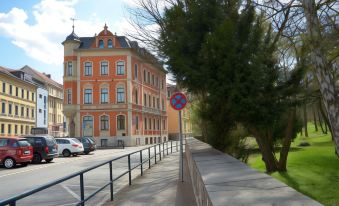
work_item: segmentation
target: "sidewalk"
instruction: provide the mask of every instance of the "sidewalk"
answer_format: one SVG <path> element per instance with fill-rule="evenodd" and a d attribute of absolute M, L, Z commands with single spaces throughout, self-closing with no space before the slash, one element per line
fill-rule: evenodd
<path fill-rule="evenodd" d="M 173 153 L 155 165 L 151 167 L 151 169 L 145 171 L 143 176 L 140 176 L 132 181 L 132 185 L 124 188 L 117 193 L 113 202 L 106 202 L 105 206 L 153 206 L 161 205 L 162 206 L 195 206 L 196 204 L 191 184 L 188 176 L 184 173 L 184 182 L 179 181 L 179 153 Z M 183 166 L 187 167 L 186 161 Z M 188 171 L 185 167 L 184 171 Z"/>

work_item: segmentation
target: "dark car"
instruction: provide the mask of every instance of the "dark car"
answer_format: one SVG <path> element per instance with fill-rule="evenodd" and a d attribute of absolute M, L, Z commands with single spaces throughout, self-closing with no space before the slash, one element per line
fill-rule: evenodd
<path fill-rule="evenodd" d="M 96 145 L 93 139 L 89 137 L 84 137 L 80 138 L 76 138 L 83 144 L 84 150 L 84 154 L 86 154 L 86 155 L 95 150 L 96 150 Z"/>
<path fill-rule="evenodd" d="M 28 163 L 32 161 L 33 155 L 33 147 L 28 143 L 26 139 L 22 138 L 14 137 L 8 137 L 4 138 L 0 138 L 0 163 L 4 165 L 6 169 L 7 168 L 11 168 L 15 167 L 16 164 L 20 164 L 23 166 L 27 166 Z"/>
<path fill-rule="evenodd" d="M 35 163 L 39 163 L 43 160 L 44 160 L 48 163 L 52 161 L 53 159 L 54 158 L 58 156 L 58 146 L 54 138 L 54 137 L 47 135 L 38 135 L 34 136 L 24 136 L 33 147 L 33 158 L 32 162 Z"/>

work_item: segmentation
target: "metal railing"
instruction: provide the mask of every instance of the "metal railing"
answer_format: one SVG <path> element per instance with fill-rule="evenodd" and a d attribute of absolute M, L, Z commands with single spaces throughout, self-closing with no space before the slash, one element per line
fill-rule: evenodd
<path fill-rule="evenodd" d="M 148 169 L 150 169 L 152 164 L 151 160 L 154 158 L 154 164 L 158 163 L 157 162 L 157 156 L 159 156 L 159 162 L 165 155 L 165 150 L 167 155 L 172 154 L 173 152 L 173 147 L 175 147 L 178 153 L 178 141 L 174 141 L 170 140 L 165 142 L 156 144 L 151 146 L 131 153 L 120 156 L 96 165 L 72 174 L 54 181 L 41 186 L 13 197 L 0 201 L 0 206 L 4 206 L 7 205 L 11 206 L 15 206 L 17 201 L 23 199 L 41 191 L 71 179 L 79 176 L 80 198 L 80 202 L 74 204 L 80 206 L 84 206 L 86 201 L 87 201 L 93 197 L 98 193 L 103 190 L 110 185 L 110 200 L 113 201 L 113 183 L 128 173 L 128 182 L 130 186 L 132 183 L 132 171 L 140 166 L 141 175 L 142 177 L 144 170 L 144 164 L 148 162 Z M 84 174 L 88 172 L 103 166 L 105 165 L 109 165 L 109 181 L 101 187 L 91 194 L 85 197 L 85 193 L 84 189 L 85 187 L 84 178 Z M 113 178 L 113 171 L 112 162 L 126 157 L 128 158 L 128 170 L 124 172 L 117 177 Z M 131 155 L 137 154 L 138 152 L 140 156 L 138 164 L 132 167 L 131 162 Z M 148 158 L 143 160 L 143 151 L 148 150 Z M 151 147 L 154 151 L 154 156 L 151 156 Z M 162 150 L 160 149 L 162 144 Z M 175 142 L 175 145 L 172 143 Z"/>

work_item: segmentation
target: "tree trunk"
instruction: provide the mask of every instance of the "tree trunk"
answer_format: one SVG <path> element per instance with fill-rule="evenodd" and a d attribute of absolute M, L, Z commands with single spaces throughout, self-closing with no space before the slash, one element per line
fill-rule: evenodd
<path fill-rule="evenodd" d="M 307 108 L 306 101 L 304 101 L 303 108 L 303 122 L 305 134 L 305 137 L 308 137 L 308 133 L 307 120 Z"/>
<path fill-rule="evenodd" d="M 296 110 L 295 109 L 291 109 L 293 110 L 289 111 L 288 121 L 285 136 L 280 153 L 279 166 L 279 171 L 287 171 L 287 159 L 291 143 L 293 134 L 294 123 L 296 114 Z"/>
<path fill-rule="evenodd" d="M 319 83 L 322 99 L 329 121 L 329 126 L 332 133 L 335 145 L 336 154 L 339 156 L 339 117 L 337 121 L 338 110 L 338 106 L 336 103 L 336 93 L 335 89 L 334 78 L 332 74 L 331 64 L 327 62 L 325 49 L 321 41 L 322 40 L 319 21 L 316 8 L 315 0 L 302 0 L 302 4 L 306 18 L 308 34 L 310 38 L 310 42 L 312 58 L 311 58 L 315 67 L 315 72 L 317 79 Z"/>
<path fill-rule="evenodd" d="M 325 128 L 326 129 L 324 129 L 322 121 L 322 114 L 321 116 L 319 109 L 318 111 L 318 121 L 320 126 L 323 133 L 323 134 L 327 134 L 327 130 L 326 123 L 324 124 Z"/>
<path fill-rule="evenodd" d="M 318 128 L 316 115 L 316 111 L 314 107 L 315 106 L 312 106 L 313 114 L 314 124 L 316 133 L 318 130 Z"/>

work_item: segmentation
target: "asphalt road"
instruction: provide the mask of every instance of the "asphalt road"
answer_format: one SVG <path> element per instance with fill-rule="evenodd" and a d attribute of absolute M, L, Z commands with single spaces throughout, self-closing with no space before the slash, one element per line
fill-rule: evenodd
<path fill-rule="evenodd" d="M 95 165 L 108 160 L 145 148 L 145 146 L 139 147 L 130 147 L 123 149 L 112 149 L 98 150 L 88 155 L 82 155 L 75 157 L 66 158 L 62 157 L 57 158 L 51 163 L 31 164 L 26 167 L 17 166 L 16 168 L 8 170 L 0 166 L 0 200 L 6 199 L 58 179 Z M 60 206 L 73 205 L 80 200 L 80 195 L 79 176 L 42 191 L 31 196 L 18 201 L 16 205 L 53 206 Z M 84 175 L 85 189 L 85 197 L 91 194 L 109 181 L 109 166 L 106 165 L 89 172 Z M 128 170 L 128 159 L 126 157 L 113 162 L 113 179 Z M 86 205 L 101 205 L 110 199 L 109 186 L 86 203 Z M 120 189 L 128 184 L 128 175 L 126 175 L 114 183 L 114 193 L 118 192 Z M 132 168 L 140 162 L 140 152 L 131 156 L 131 166 Z M 141 171 L 140 166 L 132 171 L 132 178 L 140 175 Z M 143 150 L 143 161 L 148 157 L 148 150 Z M 144 163 L 144 170 L 148 168 L 148 163 Z M 152 157 L 154 154 L 154 148 L 150 149 Z M 176 151 L 175 146 L 172 152 Z M 151 162 L 154 164 L 154 157 Z M 157 146 L 157 153 L 159 148 Z M 159 154 L 157 158 L 159 161 Z"/>

